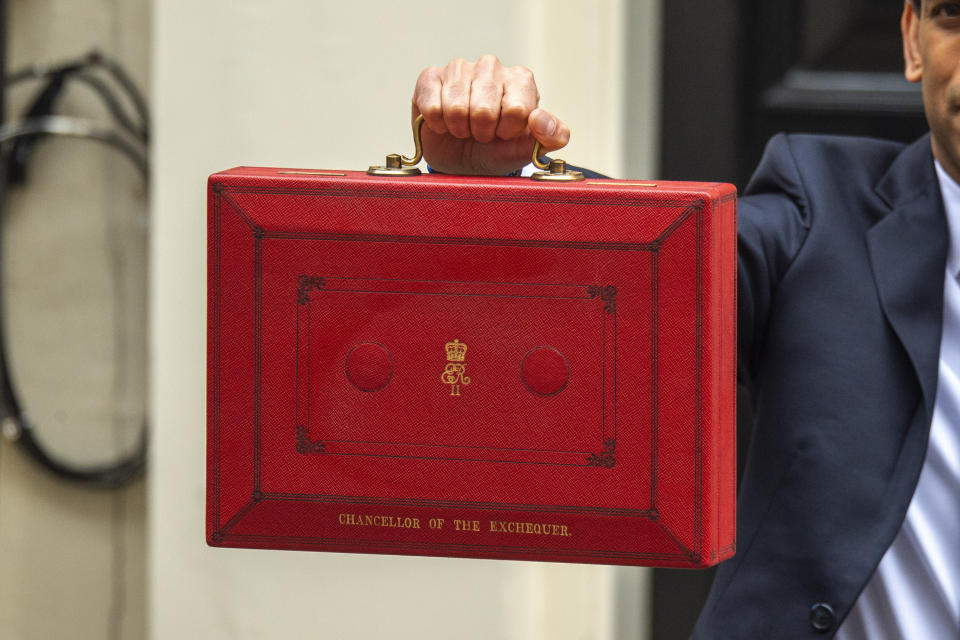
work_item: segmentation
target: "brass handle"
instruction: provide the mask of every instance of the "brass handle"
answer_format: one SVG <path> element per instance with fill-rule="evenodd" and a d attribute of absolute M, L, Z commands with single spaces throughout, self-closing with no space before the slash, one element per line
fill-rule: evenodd
<path fill-rule="evenodd" d="M 420 175 L 421 171 L 416 166 L 422 159 L 422 141 L 421 137 L 424 117 L 421 113 L 414 121 L 412 126 L 415 149 L 415 155 L 411 158 L 397 154 L 387 154 L 385 164 L 381 166 L 370 166 L 367 171 L 368 175 L 387 176 L 405 176 Z"/>
<path fill-rule="evenodd" d="M 549 169 L 549 163 L 544 163 L 540 161 L 540 153 L 542 149 L 542 145 L 539 141 L 535 141 L 532 157 L 532 162 L 534 166 L 541 170 L 545 170 Z"/>
<path fill-rule="evenodd" d="M 415 154 L 411 159 L 399 154 L 388 154 L 383 166 L 370 166 L 367 171 L 368 175 L 383 176 L 407 176 L 420 175 L 421 171 L 416 166 L 422 159 L 422 129 L 424 122 L 424 117 L 421 113 L 414 121 L 412 126 L 415 149 Z M 543 145 L 537 140 L 534 146 L 532 159 L 533 165 L 542 170 L 531 175 L 532 180 L 549 181 L 579 181 L 584 179 L 582 172 L 566 170 L 565 161 L 560 159 L 551 159 L 549 163 L 540 162 L 539 155 Z"/>
<path fill-rule="evenodd" d="M 415 147 L 415 154 L 413 158 L 408 158 L 401 155 L 401 164 L 405 166 L 416 166 L 421 160 L 423 155 L 422 148 L 422 129 L 424 122 L 424 117 L 421 113 L 414 121 L 412 125 L 413 136 Z"/>
<path fill-rule="evenodd" d="M 531 175 L 531 179 L 541 181 L 581 181 L 584 179 L 583 172 L 567 170 L 565 161 L 561 159 L 551 159 L 549 163 L 541 162 L 539 158 L 542 147 L 540 142 L 536 141 L 534 147 L 532 157 L 532 163 L 542 170 Z"/>

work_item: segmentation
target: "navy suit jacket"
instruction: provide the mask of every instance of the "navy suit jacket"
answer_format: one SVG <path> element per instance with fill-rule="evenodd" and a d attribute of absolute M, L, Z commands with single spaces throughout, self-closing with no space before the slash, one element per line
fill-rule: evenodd
<path fill-rule="evenodd" d="M 786 639 L 832 637 L 901 527 L 924 460 L 936 391 L 948 231 L 928 135 L 907 147 L 895 143 L 853 138 L 779 135 L 772 140 L 738 207 L 740 380 L 750 387 L 755 402 L 755 424 L 739 496 L 736 557 L 722 564 L 693 635 L 699 639 Z"/>

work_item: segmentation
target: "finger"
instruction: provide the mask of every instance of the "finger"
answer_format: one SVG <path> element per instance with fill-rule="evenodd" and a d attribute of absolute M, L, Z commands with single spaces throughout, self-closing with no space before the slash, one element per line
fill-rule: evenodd
<path fill-rule="evenodd" d="M 568 143 L 570 134 L 568 126 L 545 110 L 538 108 L 531 112 L 528 120 L 530 131 L 535 138 L 540 142 L 545 152 L 561 148 Z"/>
<path fill-rule="evenodd" d="M 437 134 L 447 133 L 447 129 L 444 124 L 441 93 L 442 87 L 442 78 L 441 69 L 434 67 L 428 67 L 421 72 L 416 83 L 413 99 L 413 118 L 422 113 L 426 125 Z"/>
<path fill-rule="evenodd" d="M 454 136 L 460 138 L 466 138 L 470 137 L 469 118 L 469 106 L 471 82 L 473 74 L 473 63 L 460 58 L 451 61 L 443 71 L 443 83 L 441 91 L 442 110 L 445 127 Z"/>
<path fill-rule="evenodd" d="M 475 65 L 473 78 L 470 91 L 470 132 L 473 138 L 481 143 L 490 142 L 494 138 L 500 114 L 501 99 L 503 95 L 502 66 L 499 60 L 494 55 L 487 55 L 480 58 Z"/>
<path fill-rule="evenodd" d="M 518 137 L 524 133 L 528 125 L 528 120 L 531 113 L 537 106 L 539 99 L 538 91 L 531 71 L 523 67 L 513 67 L 505 73 L 503 97 L 501 101 L 500 121 L 496 131 L 497 137 L 507 140 Z"/>

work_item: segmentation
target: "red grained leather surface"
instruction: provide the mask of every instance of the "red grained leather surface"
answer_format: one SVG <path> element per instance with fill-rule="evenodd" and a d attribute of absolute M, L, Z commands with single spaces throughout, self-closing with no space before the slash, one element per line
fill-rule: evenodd
<path fill-rule="evenodd" d="M 694 567 L 715 564 L 734 553 L 735 441 L 735 194 L 732 186 L 709 183 L 663 183 L 655 187 L 613 181 L 543 184 L 520 178 L 476 178 L 438 175 L 384 179 L 350 171 L 337 175 L 298 175 L 267 168 L 239 168 L 210 176 L 208 199 L 208 442 L 207 537 L 210 545 Z"/>

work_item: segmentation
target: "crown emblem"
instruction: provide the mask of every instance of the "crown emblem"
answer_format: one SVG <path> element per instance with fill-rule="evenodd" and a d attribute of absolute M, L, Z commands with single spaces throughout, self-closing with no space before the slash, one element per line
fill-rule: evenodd
<path fill-rule="evenodd" d="M 465 343 L 461 343 L 458 338 L 451 342 L 446 343 L 445 347 L 448 362 L 464 362 L 465 358 L 465 353 L 468 347 Z"/>
<path fill-rule="evenodd" d="M 465 343 L 461 343 L 458 338 L 451 342 L 445 343 L 445 349 L 447 357 L 447 362 L 440 377 L 443 383 L 450 385 L 451 391 L 450 396 L 461 396 L 461 385 L 469 385 L 471 380 L 465 373 L 465 354 L 468 347 Z"/>

